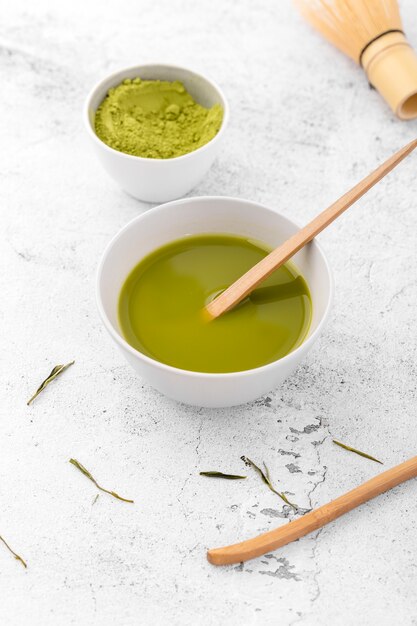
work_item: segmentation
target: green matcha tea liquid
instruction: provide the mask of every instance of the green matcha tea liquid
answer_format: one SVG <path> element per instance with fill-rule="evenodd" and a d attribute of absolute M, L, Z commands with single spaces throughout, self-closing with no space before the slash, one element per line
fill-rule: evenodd
<path fill-rule="evenodd" d="M 236 236 L 212 234 L 187 237 L 173 242 L 155 251 L 140 262 L 132 271 L 122 287 L 119 303 L 119 323 L 125 339 L 137 350 L 159 361 L 182 369 L 203 372 L 232 372 L 256 368 L 283 357 L 300 345 L 308 331 L 312 313 L 311 297 L 306 282 L 292 265 L 286 264 L 273 273 L 251 296 L 233 310 L 215 320 L 207 321 L 202 312 L 206 303 L 269 253 L 260 245 Z"/>

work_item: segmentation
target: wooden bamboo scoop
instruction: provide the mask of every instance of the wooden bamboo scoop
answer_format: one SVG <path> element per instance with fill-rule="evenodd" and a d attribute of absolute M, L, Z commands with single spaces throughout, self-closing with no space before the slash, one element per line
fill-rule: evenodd
<path fill-rule="evenodd" d="M 267 278 L 277 269 L 294 255 L 337 218 L 386 175 L 417 147 L 417 140 L 414 140 L 398 151 L 344 195 L 321 213 L 284 243 L 270 253 L 207 305 L 205 309 L 208 313 L 210 318 L 214 319 L 233 308 L 249 294 L 263 281 Z"/>
<path fill-rule="evenodd" d="M 237 563 L 263 555 L 302 537 L 307 534 L 323 526 L 353 509 L 386 491 L 412 478 L 417 477 L 417 456 L 382 473 L 329 503 L 279 528 L 243 542 L 225 547 L 208 550 L 207 555 L 209 562 L 215 565 L 223 565 Z"/>

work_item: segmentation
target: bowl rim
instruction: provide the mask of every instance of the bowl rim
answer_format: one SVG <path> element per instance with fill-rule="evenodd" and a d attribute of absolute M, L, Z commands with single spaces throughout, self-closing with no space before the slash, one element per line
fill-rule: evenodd
<path fill-rule="evenodd" d="M 153 62 L 121 68 L 101 78 L 90 90 L 85 100 L 83 108 L 83 119 L 88 134 L 97 145 L 103 148 L 110 153 L 119 155 L 120 157 L 140 162 L 169 163 L 187 159 L 211 146 L 213 142 L 217 142 L 224 133 L 229 121 L 230 113 L 229 105 L 223 91 L 216 82 L 204 75 L 188 67 L 167 63 L 157 62 Z M 109 80 L 117 77 L 123 80 L 120 75 L 124 73 L 139 70 L 145 68 L 152 68 L 155 67 L 162 67 L 176 70 L 184 70 L 198 77 L 213 87 L 220 97 L 222 101 L 223 111 L 223 116 L 222 123 L 219 130 L 216 134 L 210 141 L 191 152 L 175 157 L 163 159 L 144 157 L 129 154 L 116 150 L 107 144 L 98 137 L 93 128 L 90 121 L 89 113 L 91 102 L 97 91 Z"/>
<path fill-rule="evenodd" d="M 161 362 L 148 356 L 132 347 L 114 328 L 106 314 L 102 301 L 100 288 L 104 264 L 109 253 L 117 241 L 136 223 L 142 221 L 147 217 L 182 204 L 189 204 L 194 202 L 219 201 L 226 200 L 248 204 L 256 209 L 260 208 L 277 215 L 292 226 L 299 228 L 298 224 L 280 213 L 260 203 L 240 198 L 229 196 L 196 196 L 167 202 L 148 210 L 132 219 L 116 233 L 108 243 L 103 252 L 96 273 L 96 303 L 100 317 L 106 329 L 119 346 L 126 350 L 134 356 L 158 368 L 171 373 L 192 378 L 208 378 L 212 380 L 237 377 L 242 378 L 249 377 L 273 369 L 279 363 L 285 364 L 297 359 L 298 355 L 310 347 L 318 337 L 328 318 L 333 300 L 334 294 L 334 281 L 333 274 L 326 256 L 320 244 L 314 238 L 309 245 L 315 246 L 323 259 L 329 281 L 329 293 L 325 310 L 315 330 L 295 349 L 280 359 L 259 367 L 241 371 L 221 373 L 203 372 L 182 369 Z"/>

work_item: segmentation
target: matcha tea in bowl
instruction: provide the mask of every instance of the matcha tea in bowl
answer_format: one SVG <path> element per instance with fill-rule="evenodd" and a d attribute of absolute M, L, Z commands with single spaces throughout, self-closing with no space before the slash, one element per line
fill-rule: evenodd
<path fill-rule="evenodd" d="M 94 87 L 87 98 L 84 110 L 84 122 L 93 148 L 108 174 L 129 194 L 138 199 L 149 202 L 165 202 L 183 196 L 199 183 L 211 166 L 219 151 L 229 117 L 229 107 L 223 92 L 215 83 L 200 74 L 179 66 L 156 64 L 149 64 L 123 69 L 105 78 Z"/>
<path fill-rule="evenodd" d="M 333 290 L 331 273 L 326 259 L 318 243 L 314 241 L 299 252 L 238 307 L 216 320 L 208 321 L 204 313 L 204 306 L 257 261 L 296 232 L 297 226 L 282 215 L 261 205 L 233 198 L 203 197 L 176 201 L 154 208 L 130 222 L 110 242 L 102 257 L 97 276 L 97 300 L 100 315 L 106 328 L 133 368 L 154 387 L 169 397 L 184 403 L 207 407 L 224 407 L 246 403 L 275 388 L 290 375 L 310 349 L 322 330 L 328 316 Z"/>

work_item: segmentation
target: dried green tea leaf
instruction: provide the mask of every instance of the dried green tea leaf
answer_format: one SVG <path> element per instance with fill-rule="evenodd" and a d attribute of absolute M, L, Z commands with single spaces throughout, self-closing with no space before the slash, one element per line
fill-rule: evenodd
<path fill-rule="evenodd" d="M 88 470 L 79 462 L 75 459 L 71 459 L 68 461 L 72 464 L 88 478 L 93 482 L 98 489 L 104 492 L 109 494 L 115 498 L 125 502 L 132 503 L 135 501 L 129 499 L 123 498 L 113 491 L 108 490 L 100 486 Z"/>
<path fill-rule="evenodd" d="M 219 478 L 232 480 L 245 479 L 246 479 L 246 476 L 235 475 L 229 474 L 225 474 L 221 472 L 215 471 L 203 471 L 199 473 L 199 474 L 203 476 Z"/>
<path fill-rule="evenodd" d="M 265 463 L 263 463 L 265 471 L 264 471 L 248 458 L 243 455 L 241 458 L 247 466 L 253 467 L 258 473 L 261 477 L 263 481 L 269 488 L 273 492 L 281 498 L 285 503 L 291 507 L 296 511 L 299 509 L 298 505 L 291 503 L 288 499 L 285 494 L 276 490 L 273 486 L 271 482 L 268 469 Z"/>
<path fill-rule="evenodd" d="M 96 503 L 99 497 L 99 493 L 98 495 L 97 493 L 92 503 L 92 506 Z"/>
<path fill-rule="evenodd" d="M 363 457 L 371 460 L 380 464 L 383 464 L 383 462 L 368 454 L 360 451 L 354 448 L 340 442 L 336 440 L 332 440 L 335 444 L 344 449 L 355 453 Z"/>
<path fill-rule="evenodd" d="M 27 568 L 27 564 L 26 563 L 19 555 L 12 550 L 12 549 L 7 543 L 1 535 L 0 538 L 0 539 L 16 560 L 20 561 L 25 568 Z"/>
<path fill-rule="evenodd" d="M 75 363 L 75 360 L 65 365 L 58 365 L 53 368 L 49 375 L 41 384 L 32 397 L 28 400 L 27 405 L 28 405 L 44 390 L 46 386 L 56 378 L 63 372 L 68 368 Z"/>

